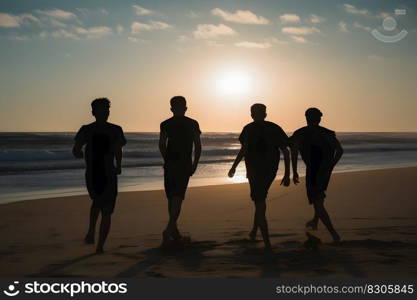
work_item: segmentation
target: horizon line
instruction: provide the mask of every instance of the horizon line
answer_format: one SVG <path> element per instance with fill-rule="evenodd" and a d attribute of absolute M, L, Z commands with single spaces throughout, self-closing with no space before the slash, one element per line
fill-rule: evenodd
<path fill-rule="evenodd" d="M 333 130 L 337 133 L 416 133 L 417 135 L 417 130 L 403 131 L 348 131 L 342 130 L 344 131 Z M 78 131 L 1 131 L 0 129 L 0 134 L 7 133 L 75 133 Z M 241 132 L 239 131 L 205 131 L 207 132 L 202 132 L 202 134 L 238 134 Z M 150 134 L 156 134 L 160 132 L 158 131 L 124 131 L 124 133 L 129 133 Z M 284 129 L 284 132 L 293 132 L 296 130 L 292 131 L 285 131 Z"/>

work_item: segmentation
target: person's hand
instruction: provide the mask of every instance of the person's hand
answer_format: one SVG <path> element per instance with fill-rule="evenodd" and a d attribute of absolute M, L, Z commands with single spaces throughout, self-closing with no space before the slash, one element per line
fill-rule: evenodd
<path fill-rule="evenodd" d="M 116 169 L 116 174 L 119 175 L 122 173 L 121 166 L 117 166 Z"/>
<path fill-rule="evenodd" d="M 193 164 L 192 167 L 190 176 L 193 176 L 197 169 L 197 165 L 195 164 Z"/>
<path fill-rule="evenodd" d="M 79 151 L 74 151 L 73 153 L 74 157 L 79 158 L 77 159 L 82 159 L 84 155 L 83 156 L 83 151 L 81 150 Z"/>
<path fill-rule="evenodd" d="M 299 176 L 297 172 L 296 171 L 293 175 L 293 181 L 296 186 L 300 181 L 299 180 Z"/>
<path fill-rule="evenodd" d="M 229 171 L 228 173 L 228 177 L 233 178 L 235 174 L 236 170 L 233 166 Z"/>
<path fill-rule="evenodd" d="M 283 185 L 287 187 L 290 185 L 290 177 L 289 175 L 285 175 L 282 180 L 281 183 L 281 185 Z"/>

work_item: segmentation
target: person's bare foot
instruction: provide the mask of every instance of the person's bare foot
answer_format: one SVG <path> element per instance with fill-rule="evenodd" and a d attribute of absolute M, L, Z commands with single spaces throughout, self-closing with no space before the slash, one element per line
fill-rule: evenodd
<path fill-rule="evenodd" d="M 252 241 L 256 241 L 256 235 L 257 235 L 256 231 L 253 231 L 249 232 L 249 240 Z"/>
<path fill-rule="evenodd" d="M 273 254 L 273 250 L 271 245 L 265 245 L 264 249 L 264 253 L 267 254 Z"/>
<path fill-rule="evenodd" d="M 339 234 L 337 232 L 333 232 L 335 233 L 332 233 L 333 241 L 334 244 L 339 244 L 341 242 L 341 238 Z"/>
<path fill-rule="evenodd" d="M 318 228 L 318 222 L 317 222 L 313 219 L 309 221 L 305 224 L 306 229 L 307 228 L 311 228 L 313 230 L 317 230 Z"/>
<path fill-rule="evenodd" d="M 168 246 L 170 239 L 170 234 L 166 231 L 168 230 L 164 230 L 162 234 L 162 241 L 160 247 L 163 248 Z"/>
<path fill-rule="evenodd" d="M 178 229 L 176 229 L 171 233 L 171 238 L 172 236 L 173 240 L 177 242 L 182 241 L 183 237 L 180 233 Z"/>
<path fill-rule="evenodd" d="M 94 234 L 92 234 L 88 233 L 85 237 L 84 241 L 85 241 L 86 244 L 93 244 L 95 243 Z"/>

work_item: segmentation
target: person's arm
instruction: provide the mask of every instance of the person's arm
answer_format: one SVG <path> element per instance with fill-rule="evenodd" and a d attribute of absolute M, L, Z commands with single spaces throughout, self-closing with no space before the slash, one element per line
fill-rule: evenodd
<path fill-rule="evenodd" d="M 73 156 L 76 158 L 81 159 L 84 157 L 83 150 L 84 149 L 82 149 L 85 143 L 85 136 L 84 138 L 85 133 L 84 126 L 82 126 L 75 136 L 75 142 L 72 151 Z"/>
<path fill-rule="evenodd" d="M 126 145 L 127 142 L 122 129 L 123 128 L 119 127 L 114 152 L 115 150 L 116 169 L 117 176 L 118 175 L 120 175 L 122 171 L 122 158 L 123 154 L 122 147 Z"/>
<path fill-rule="evenodd" d="M 281 182 L 281 185 L 288 186 L 290 185 L 290 154 L 287 148 L 288 147 L 282 147 L 280 148 L 283 153 L 284 156 L 285 170 L 284 176 Z"/>
<path fill-rule="evenodd" d="M 78 141 L 76 141 L 73 147 L 72 152 L 75 158 L 82 159 L 84 157 L 82 148 L 83 146 L 83 144 Z"/>
<path fill-rule="evenodd" d="M 167 135 L 165 131 L 161 129 L 160 133 L 159 142 L 159 149 L 162 157 L 164 161 L 164 166 L 167 158 Z"/>
<path fill-rule="evenodd" d="M 344 152 L 344 151 L 339 141 L 336 137 L 334 137 L 335 155 L 333 159 L 333 162 L 332 167 L 334 168 L 341 158 Z"/>
<path fill-rule="evenodd" d="M 195 134 L 193 139 L 194 147 L 194 158 L 192 167 L 191 176 L 195 173 L 196 170 L 201 156 L 202 148 L 201 143 L 200 134 L 199 132 Z"/>
<path fill-rule="evenodd" d="M 117 175 L 120 175 L 121 173 L 122 154 L 122 146 L 120 145 L 116 145 L 115 150 L 116 167 L 116 171 Z"/>
<path fill-rule="evenodd" d="M 298 158 L 298 148 L 299 146 L 297 142 L 293 136 L 291 139 L 290 147 L 291 149 L 291 157 L 293 173 L 293 180 L 294 184 L 298 184 L 299 182 L 299 175 L 297 170 Z"/>
<path fill-rule="evenodd" d="M 235 160 L 231 168 L 228 173 L 228 175 L 231 179 L 233 177 L 236 171 L 236 169 L 238 165 L 244 157 L 246 153 L 246 146 L 244 143 L 241 147 L 241 148 L 235 159 Z"/>

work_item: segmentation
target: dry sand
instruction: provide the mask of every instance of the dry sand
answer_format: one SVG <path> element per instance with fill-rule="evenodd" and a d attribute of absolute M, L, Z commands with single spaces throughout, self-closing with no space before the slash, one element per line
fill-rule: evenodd
<path fill-rule="evenodd" d="M 87 196 L 78 196 L 24 201 L 0 206 L 0 277 L 27 276 L 159 277 L 294 277 L 417 277 L 417 167 L 334 174 L 330 185 L 326 202 L 335 226 L 341 234 L 343 241 L 340 245 L 332 245 L 330 236 L 320 223 L 318 231 L 311 232 L 324 241 L 317 251 L 306 250 L 302 245 L 306 238 L 304 224 L 312 216 L 312 207 L 308 205 L 303 180 L 299 186 L 281 187 L 278 181 L 271 188 L 268 200 L 268 217 L 274 253 L 271 257 L 263 254 L 261 241 L 251 243 L 246 238 L 252 222 L 253 205 L 249 198 L 248 184 L 238 184 L 189 188 L 180 219 L 180 230 L 191 237 L 191 243 L 174 252 L 163 252 L 158 249 L 163 228 L 167 219 L 167 205 L 163 191 L 132 192 L 120 193 L 117 203 L 111 231 L 103 255 L 93 255 L 94 246 L 82 244 L 87 224 L 90 201 Z"/>

